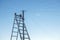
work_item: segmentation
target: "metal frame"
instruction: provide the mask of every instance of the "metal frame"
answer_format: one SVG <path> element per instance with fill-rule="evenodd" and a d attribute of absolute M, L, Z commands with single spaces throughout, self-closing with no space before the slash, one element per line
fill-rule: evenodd
<path fill-rule="evenodd" d="M 14 40 L 13 37 L 15 37 L 15 40 L 18 40 L 18 34 L 20 34 L 20 39 L 22 40 L 26 40 L 26 39 L 30 40 L 30 38 L 25 24 L 24 23 L 24 11 L 23 9 L 22 14 L 18 15 L 15 13 L 15 16 L 13 25 L 12 32 L 10 40 Z M 15 35 L 13 34 L 16 33 Z M 16 24 L 16 28 L 15 26 Z M 17 28 L 17 32 L 16 30 Z M 15 31 L 14 32 L 14 30 L 15 30 Z M 27 36 L 27 37 L 26 38 L 26 36 Z"/>

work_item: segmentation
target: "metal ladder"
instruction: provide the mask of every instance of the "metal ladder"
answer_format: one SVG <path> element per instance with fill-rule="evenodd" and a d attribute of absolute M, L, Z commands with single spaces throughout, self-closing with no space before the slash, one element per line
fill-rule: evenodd
<path fill-rule="evenodd" d="M 18 33 L 20 37 L 20 40 L 30 40 L 30 39 L 26 26 L 24 22 L 24 11 L 23 9 L 22 14 L 18 15 L 15 13 L 15 16 L 13 25 L 12 32 L 10 40 L 18 40 Z"/>

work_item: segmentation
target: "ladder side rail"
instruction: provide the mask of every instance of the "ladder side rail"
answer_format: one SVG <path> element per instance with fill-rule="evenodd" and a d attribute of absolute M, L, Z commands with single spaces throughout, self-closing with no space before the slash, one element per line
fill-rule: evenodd
<path fill-rule="evenodd" d="M 26 25 L 24 23 L 24 26 L 26 29 L 29 40 L 30 40 L 30 37 L 28 33 Z"/>
<path fill-rule="evenodd" d="M 11 36 L 10 40 L 12 40 L 13 31 L 15 22 L 15 17 L 14 20 L 12 30 Z"/>
<path fill-rule="evenodd" d="M 17 18 L 16 20 L 18 28 L 18 31 L 20 35 L 21 40 L 22 40 L 22 39 L 19 28 L 19 24 Z"/>

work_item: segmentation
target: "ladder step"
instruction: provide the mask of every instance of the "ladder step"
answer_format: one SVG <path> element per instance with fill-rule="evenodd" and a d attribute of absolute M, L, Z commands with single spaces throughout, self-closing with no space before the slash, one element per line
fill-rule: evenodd
<path fill-rule="evenodd" d="M 16 36 L 11 36 L 14 37 L 18 37 Z"/>
<path fill-rule="evenodd" d="M 13 31 L 14 33 L 18 33 L 19 32 Z"/>
<path fill-rule="evenodd" d="M 30 38 L 26 38 L 24 39 L 28 39 Z"/>
<path fill-rule="evenodd" d="M 19 27 L 24 27 L 20 25 L 19 25 Z"/>
<path fill-rule="evenodd" d="M 16 24 L 18 23 L 13 23 Z"/>
<path fill-rule="evenodd" d="M 23 29 L 20 29 L 22 32 L 23 30 Z M 26 31 L 28 30 L 24 30 L 25 31 Z"/>
<path fill-rule="evenodd" d="M 13 28 L 18 29 L 17 27 L 13 27 Z"/>
<path fill-rule="evenodd" d="M 25 32 L 24 35 L 27 35 Z M 22 34 L 24 33 L 19 33 Z"/>
<path fill-rule="evenodd" d="M 18 27 L 22 27 L 24 26 L 20 26 Z"/>
<path fill-rule="evenodd" d="M 19 21 L 24 22 L 21 20 L 16 20 Z"/>
<path fill-rule="evenodd" d="M 24 24 L 22 23 L 17 23 L 20 24 Z"/>

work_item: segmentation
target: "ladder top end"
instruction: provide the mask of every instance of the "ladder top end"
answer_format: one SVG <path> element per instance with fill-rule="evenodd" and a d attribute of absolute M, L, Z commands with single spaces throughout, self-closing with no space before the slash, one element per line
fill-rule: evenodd
<path fill-rule="evenodd" d="M 16 16 L 16 13 L 15 14 Z"/>

